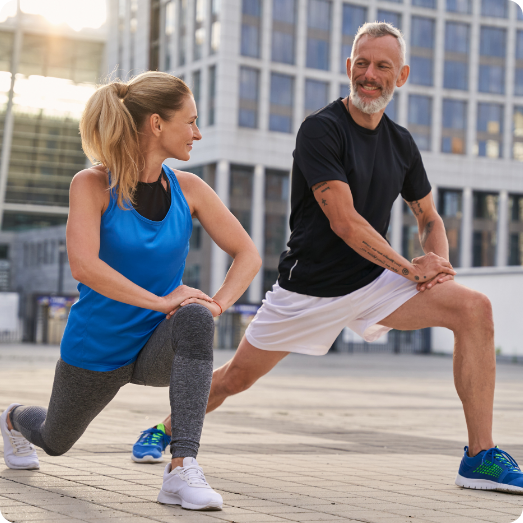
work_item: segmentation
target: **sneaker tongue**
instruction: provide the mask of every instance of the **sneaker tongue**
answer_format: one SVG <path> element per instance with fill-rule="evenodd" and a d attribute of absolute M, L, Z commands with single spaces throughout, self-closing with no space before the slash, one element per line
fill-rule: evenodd
<path fill-rule="evenodd" d="M 185 457 L 183 461 L 183 467 L 186 467 L 194 465 L 198 466 L 197 460 L 195 458 L 191 457 Z"/>
<path fill-rule="evenodd" d="M 156 426 L 157 431 L 158 430 L 159 430 L 165 434 L 166 432 L 164 424 L 161 423 Z"/>

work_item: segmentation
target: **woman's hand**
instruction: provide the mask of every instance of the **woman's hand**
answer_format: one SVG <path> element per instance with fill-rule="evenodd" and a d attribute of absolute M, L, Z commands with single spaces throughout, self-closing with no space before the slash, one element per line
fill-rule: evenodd
<path fill-rule="evenodd" d="M 167 296 L 161 297 L 161 305 L 157 310 L 166 314 L 168 318 L 183 304 L 195 303 L 188 300 L 195 299 L 200 300 L 197 302 L 209 304 L 213 300 L 211 298 L 200 290 L 183 285 L 181 285 L 169 294 Z"/>
<path fill-rule="evenodd" d="M 178 307 L 167 314 L 166 319 L 171 318 L 175 313 L 179 309 L 184 306 L 192 303 L 196 303 L 201 305 L 205 307 L 212 313 L 213 317 L 219 316 L 222 312 L 221 308 L 214 301 L 210 301 L 192 297 L 187 299 L 183 302 Z"/>

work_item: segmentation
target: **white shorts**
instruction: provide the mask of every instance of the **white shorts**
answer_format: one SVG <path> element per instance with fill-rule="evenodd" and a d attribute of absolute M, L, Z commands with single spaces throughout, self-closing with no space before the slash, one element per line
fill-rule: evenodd
<path fill-rule="evenodd" d="M 418 293 L 415 283 L 386 269 L 376 280 L 364 287 L 345 296 L 326 298 L 305 295 L 285 290 L 276 283 L 273 287 L 272 291 L 268 291 L 261 307 L 247 329 L 245 334 L 248 341 L 255 347 L 263 350 L 292 352 L 318 356 L 326 354 L 344 327 L 348 327 L 368 342 L 374 341 L 392 329 L 377 324 Z"/>

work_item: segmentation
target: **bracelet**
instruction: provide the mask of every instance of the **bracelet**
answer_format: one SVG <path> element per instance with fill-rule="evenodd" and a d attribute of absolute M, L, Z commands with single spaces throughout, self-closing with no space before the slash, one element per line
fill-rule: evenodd
<path fill-rule="evenodd" d="M 217 301 L 213 299 L 212 301 L 218 305 L 220 309 L 221 313 L 220 311 L 220 315 L 223 314 L 223 310 L 221 306 Z"/>

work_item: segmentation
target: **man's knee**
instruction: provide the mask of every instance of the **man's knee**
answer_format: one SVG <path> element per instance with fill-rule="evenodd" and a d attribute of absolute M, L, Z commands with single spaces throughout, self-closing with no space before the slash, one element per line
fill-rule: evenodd
<path fill-rule="evenodd" d="M 468 294 L 462 304 L 460 317 L 460 321 L 464 327 L 471 324 L 478 328 L 488 331 L 493 331 L 494 327 L 492 308 L 490 300 L 487 296 L 479 292 L 469 290 Z"/>

